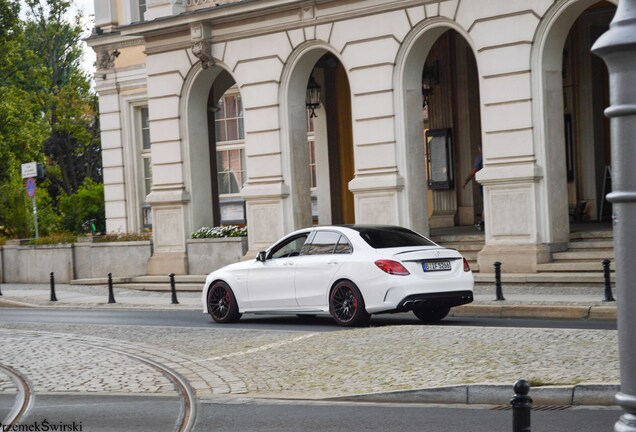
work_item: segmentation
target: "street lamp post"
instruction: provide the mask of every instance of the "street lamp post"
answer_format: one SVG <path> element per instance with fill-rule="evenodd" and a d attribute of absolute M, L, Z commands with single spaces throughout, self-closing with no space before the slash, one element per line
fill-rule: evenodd
<path fill-rule="evenodd" d="M 603 59 L 608 66 L 610 81 L 610 106 L 604 113 L 611 119 L 613 191 L 606 198 L 613 204 L 614 237 L 618 320 L 618 333 L 621 376 L 621 389 L 615 398 L 625 412 L 615 426 L 615 432 L 636 432 L 636 330 L 636 268 L 633 264 L 636 254 L 636 173 L 633 169 L 636 165 L 636 0 L 619 0 L 616 14 L 610 26 L 610 30 L 600 37 L 591 50 Z"/>

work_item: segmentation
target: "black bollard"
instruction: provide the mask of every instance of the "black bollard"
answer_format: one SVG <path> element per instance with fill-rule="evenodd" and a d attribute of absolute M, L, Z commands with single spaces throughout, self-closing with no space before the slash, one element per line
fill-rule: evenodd
<path fill-rule="evenodd" d="M 510 402 L 512 408 L 513 418 L 513 432 L 531 432 L 531 418 L 532 400 L 528 395 L 530 388 L 529 384 L 524 380 L 518 380 L 514 385 L 514 395 Z"/>
<path fill-rule="evenodd" d="M 175 275 L 174 273 L 170 273 L 169 275 L 171 288 L 172 296 L 172 304 L 179 304 L 178 300 L 177 299 L 176 289 L 175 282 Z"/>
<path fill-rule="evenodd" d="M 501 283 L 501 265 L 502 263 L 498 261 L 494 263 L 495 274 L 496 296 L 496 301 L 501 301 L 505 300 L 504 296 L 503 295 Z"/>
<path fill-rule="evenodd" d="M 116 303 L 114 296 L 113 287 L 112 277 L 112 273 L 109 272 L 108 275 L 108 282 L 109 296 L 108 303 L 111 304 Z"/>
<path fill-rule="evenodd" d="M 0 283 L 0 296 L 2 296 L 1 285 Z"/>
<path fill-rule="evenodd" d="M 55 290 L 55 279 L 54 272 L 50 272 L 50 301 L 58 301 Z"/>
<path fill-rule="evenodd" d="M 606 259 L 602 261 L 604 275 L 605 295 L 604 302 L 611 302 L 615 301 L 612 294 L 611 284 L 610 277 L 610 260 Z"/>

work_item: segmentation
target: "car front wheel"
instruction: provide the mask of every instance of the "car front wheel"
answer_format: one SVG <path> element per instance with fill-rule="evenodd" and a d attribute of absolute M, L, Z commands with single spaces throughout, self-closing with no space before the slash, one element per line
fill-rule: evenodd
<path fill-rule="evenodd" d="M 423 322 L 429 324 L 433 324 L 438 322 L 445 318 L 448 314 L 451 308 L 447 307 L 430 307 L 422 306 L 414 309 L 413 308 L 413 312 L 416 316 L 419 319 Z"/>
<path fill-rule="evenodd" d="M 330 313 L 339 325 L 351 327 L 365 326 L 369 324 L 370 318 L 370 314 L 366 311 L 363 298 L 357 286 L 352 281 L 341 281 L 336 284 L 331 293 L 329 299 Z"/>
<path fill-rule="evenodd" d="M 207 298 L 208 300 L 208 311 L 215 322 L 222 323 L 228 323 L 237 321 L 241 316 L 236 299 L 230 287 L 225 282 L 217 281 L 209 289 Z"/>

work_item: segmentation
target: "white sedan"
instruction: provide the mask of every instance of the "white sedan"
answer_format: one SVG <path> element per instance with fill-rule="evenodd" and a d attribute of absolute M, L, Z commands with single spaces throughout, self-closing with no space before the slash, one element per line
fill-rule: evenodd
<path fill-rule="evenodd" d="M 299 230 L 286 236 L 252 260 L 228 265 L 208 275 L 202 293 L 203 308 L 216 322 L 225 323 L 238 320 L 243 313 L 267 313 L 309 315 L 331 314 L 337 323 L 344 326 L 368 326 L 371 314 L 411 311 L 422 321 L 432 323 L 442 320 L 452 307 L 472 302 L 474 282 L 468 263 L 457 250 L 447 249 L 408 229 L 394 226 L 349 225 L 345 226 L 321 226 Z"/>

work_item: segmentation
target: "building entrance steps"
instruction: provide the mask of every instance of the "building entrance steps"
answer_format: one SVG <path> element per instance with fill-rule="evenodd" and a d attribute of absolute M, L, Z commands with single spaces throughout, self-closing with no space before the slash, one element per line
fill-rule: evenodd
<path fill-rule="evenodd" d="M 168 275 L 162 276 L 117 277 L 113 275 L 112 280 L 114 285 L 133 290 L 162 292 L 171 290 L 170 279 Z M 200 292 L 207 275 L 175 275 L 175 288 L 180 292 Z M 82 279 L 78 279 L 71 281 L 71 285 L 108 285 L 107 277 L 102 278 Z"/>
<path fill-rule="evenodd" d="M 571 225 L 570 240 L 567 244 L 567 250 L 552 253 L 552 262 L 539 264 L 537 273 L 506 273 L 505 261 L 502 266 L 502 282 L 511 284 L 572 285 L 589 284 L 593 285 L 602 284 L 604 280 L 602 261 L 606 259 L 610 260 L 611 281 L 614 281 L 613 270 L 614 251 L 611 225 L 603 223 L 582 223 Z M 456 249 L 466 257 L 475 275 L 475 280 L 478 285 L 490 283 L 495 277 L 490 269 L 480 269 L 476 261 L 478 253 L 485 245 L 484 233 L 478 231 L 472 226 L 431 229 L 431 239 L 444 246 Z"/>

